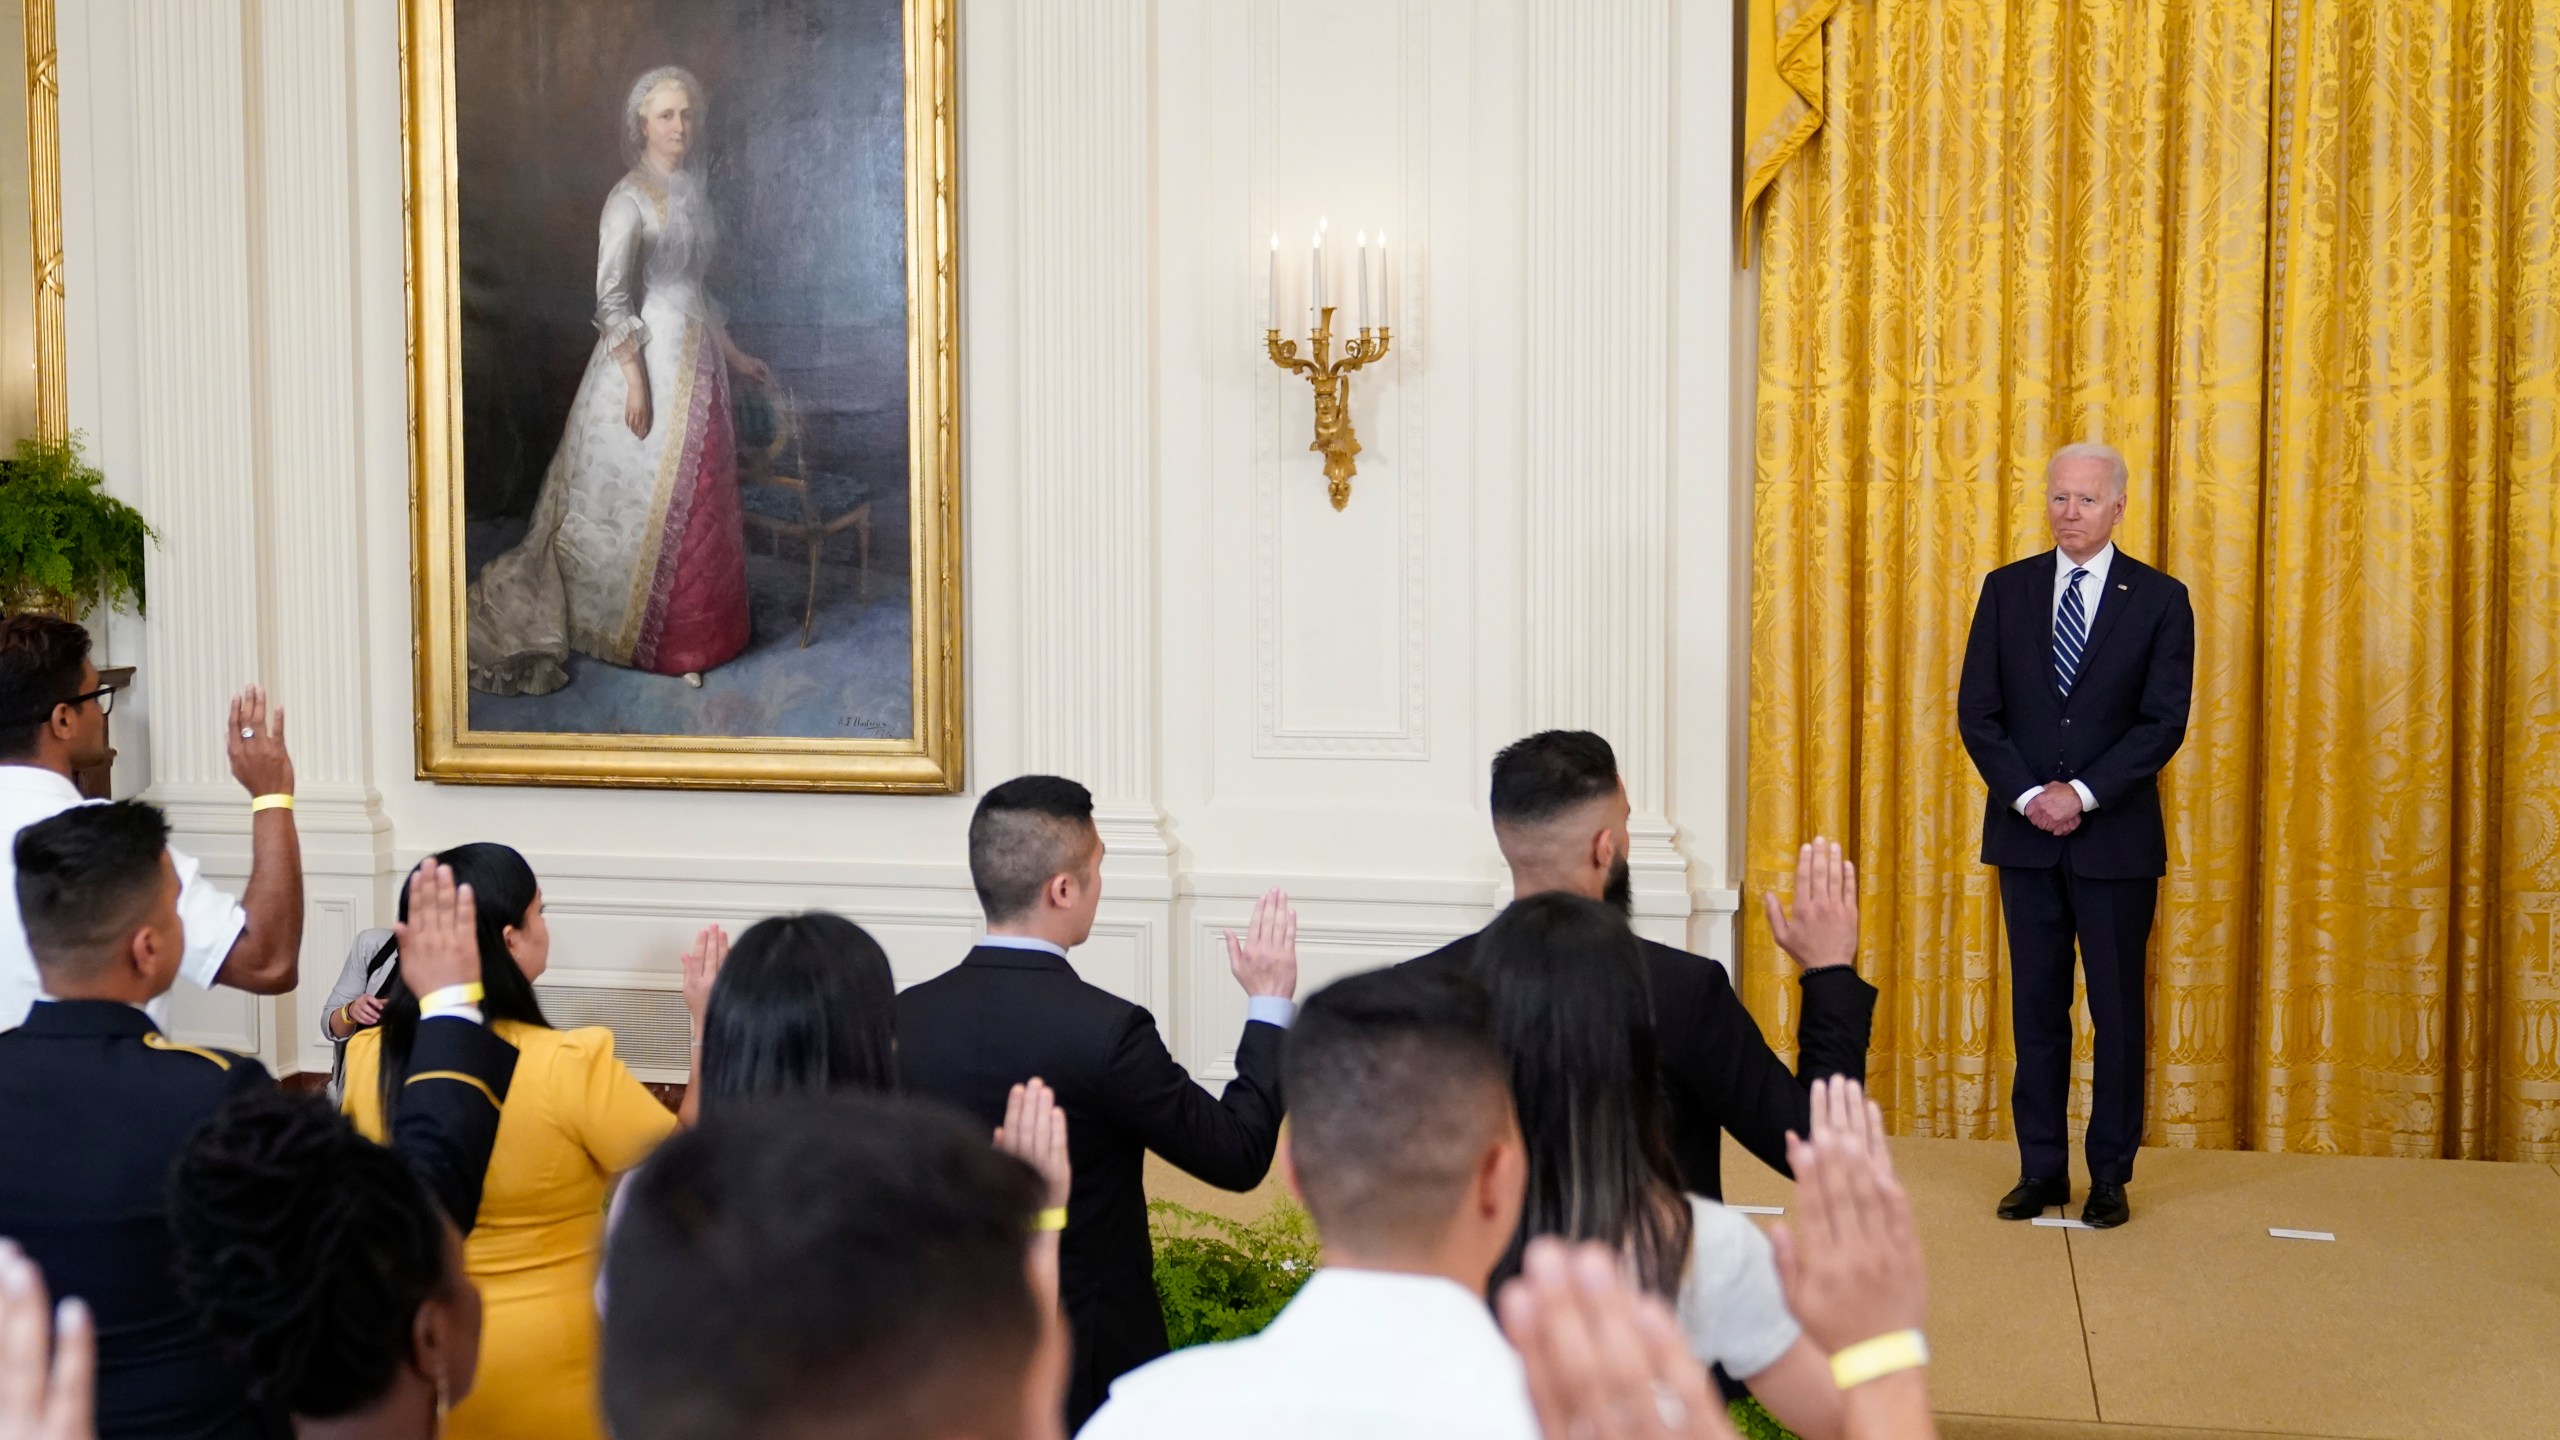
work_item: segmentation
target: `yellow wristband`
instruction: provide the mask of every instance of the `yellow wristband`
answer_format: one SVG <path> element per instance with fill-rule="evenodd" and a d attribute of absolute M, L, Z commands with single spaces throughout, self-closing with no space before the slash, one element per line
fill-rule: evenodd
<path fill-rule="evenodd" d="M 1929 1351 L 1922 1332 L 1915 1328 L 1883 1335 L 1849 1346 L 1831 1357 L 1831 1368 L 1837 1388 L 1844 1392 L 1864 1383 L 1903 1371 L 1924 1366 L 1929 1362 Z"/>
<path fill-rule="evenodd" d="M 485 996 L 485 987 L 479 982 L 468 982 L 437 989 L 420 998 L 419 1004 L 422 1017 L 464 1006 L 478 1005 Z"/>
<path fill-rule="evenodd" d="M 1068 1211 L 1064 1206 L 1045 1208 L 1036 1214 L 1032 1227 L 1035 1233 L 1061 1232 L 1067 1227 Z"/>
<path fill-rule="evenodd" d="M 251 801 L 250 808 L 253 814 L 272 809 L 293 810 L 296 798 L 290 793 L 273 793 L 256 797 Z"/>

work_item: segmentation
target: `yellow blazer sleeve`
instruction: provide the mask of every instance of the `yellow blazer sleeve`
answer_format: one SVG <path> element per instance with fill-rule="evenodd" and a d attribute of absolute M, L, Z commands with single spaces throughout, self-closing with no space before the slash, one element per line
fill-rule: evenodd
<path fill-rule="evenodd" d="M 351 1037 L 345 1044 L 341 1108 L 361 1134 L 379 1144 L 389 1143 L 379 1099 L 381 1034 L 378 1028 L 368 1028 Z"/>
<path fill-rule="evenodd" d="M 601 1027 L 589 1027 L 563 1034 L 561 1078 L 566 1092 L 578 1097 L 579 1103 L 570 1107 L 575 1136 L 604 1171 L 617 1174 L 635 1167 L 678 1127 L 677 1118 L 636 1079 L 614 1053 L 611 1031 Z"/>

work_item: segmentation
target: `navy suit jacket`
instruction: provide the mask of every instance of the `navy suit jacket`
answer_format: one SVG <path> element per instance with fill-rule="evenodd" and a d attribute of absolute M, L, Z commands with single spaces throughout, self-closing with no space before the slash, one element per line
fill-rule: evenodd
<path fill-rule="evenodd" d="M 1987 787 L 1981 859 L 1990 865 L 2039 868 L 2068 864 L 2077 875 L 2102 879 L 2158 878 L 2166 873 L 2165 833 L 2155 778 L 2186 736 L 2193 679 L 2195 622 L 2184 584 L 2118 551 L 2111 566 L 2070 695 L 2059 693 L 2052 670 L 2055 553 L 2050 550 L 1989 573 L 1976 608 L 1962 666 L 1958 707 L 1961 737 Z M 2039 828 L 2012 808 L 2018 795 L 2051 782 L 2077 779 L 2098 802 L 2071 835 L 2059 838 Z"/>
<path fill-rule="evenodd" d="M 1062 1298 L 1077 1344 L 1068 1402 L 1072 1425 L 1099 1406 L 1112 1379 L 1167 1352 L 1168 1334 L 1154 1280 L 1143 1160 L 1150 1149 L 1178 1168 L 1222 1190 L 1247 1191 L 1262 1183 L 1273 1161 L 1284 1111 L 1280 1074 L 1284 1030 L 1248 1020 L 1238 1040 L 1235 1078 L 1214 1098 L 1171 1057 L 1148 1010 L 1084 981 L 1067 961 L 1044 952 L 981 945 L 951 970 L 904 990 L 897 999 L 899 1068 L 906 1091 L 957 1107 L 988 1128 L 1001 1123 L 1010 1086 L 1036 1076 L 1048 1083 L 1068 1117 L 1072 1183 L 1060 1256 Z"/>

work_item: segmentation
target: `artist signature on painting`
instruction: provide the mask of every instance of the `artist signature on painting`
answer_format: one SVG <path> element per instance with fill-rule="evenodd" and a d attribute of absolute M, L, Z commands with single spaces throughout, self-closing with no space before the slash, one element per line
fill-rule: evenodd
<path fill-rule="evenodd" d="M 898 738 L 895 727 L 884 721 L 868 717 L 851 715 L 840 715 L 837 722 L 840 728 L 859 738 Z"/>

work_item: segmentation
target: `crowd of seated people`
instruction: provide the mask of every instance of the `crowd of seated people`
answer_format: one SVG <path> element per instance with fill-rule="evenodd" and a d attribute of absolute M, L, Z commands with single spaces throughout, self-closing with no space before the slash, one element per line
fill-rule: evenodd
<path fill-rule="evenodd" d="M 537 875 L 504 844 L 464 844 L 426 859 L 402 885 L 397 926 L 358 938 L 324 1022 L 342 1057 L 327 1094 L 286 1092 L 254 1058 L 169 1039 L 155 1006 L 180 979 L 270 993 L 293 986 L 300 879 L 280 714 L 248 695 L 230 719 L 261 829 L 248 904 L 207 885 L 149 805 L 60 803 L 30 814 L 6 840 L 9 938 L 28 958 L 27 1017 L 0 1035 L 0 1440 L 855 1437 L 1461 1436 L 1665 1440 L 1729 1436 L 1723 1386 L 1745 1387 L 1805 1440 L 1930 1436 L 1920 1252 L 1861 1074 L 1875 992 L 1856 976 L 1856 878 L 1836 845 L 1808 844 L 1772 929 L 1803 970 L 1798 1066 L 1780 1061 L 1714 961 L 1639 939 L 1627 923 L 1626 793 L 1605 740 L 1577 731 L 1530 736 L 1495 759 L 1491 811 L 1518 896 L 1486 930 L 1407 964 L 1340 979 L 1297 1004 L 1296 917 L 1275 891 L 1225 947 L 1247 1005 L 1232 1079 L 1215 1094 L 1174 1062 L 1148 1011 L 1081 979 L 1072 961 L 1101 903 L 1103 845 L 1083 786 L 1024 776 L 986 793 L 968 834 L 985 935 L 955 969 L 898 993 L 883 948 L 853 919 L 816 912 L 703 931 L 682 959 L 694 1073 L 672 1111 L 618 1060 L 608 1030 L 552 1028 L 536 990 L 552 945 Z M 1276 1166 L 1321 1236 L 1323 1265 L 1261 1334 L 1171 1354 L 1153 1279 L 1143 1168 L 1148 1151 L 1214 1186 L 1249 1191 Z M 0 622 L 0 767 L 61 771 L 101 700 L 83 637 L 24 616 Z M 1724 1135 L 1798 1181 L 1795 1222 L 1767 1233 L 1719 1203 Z"/>

